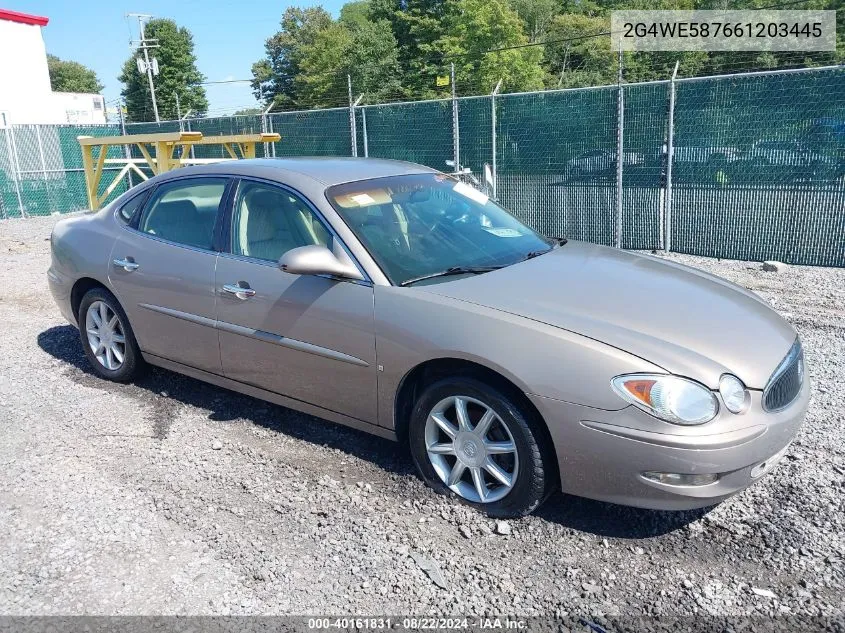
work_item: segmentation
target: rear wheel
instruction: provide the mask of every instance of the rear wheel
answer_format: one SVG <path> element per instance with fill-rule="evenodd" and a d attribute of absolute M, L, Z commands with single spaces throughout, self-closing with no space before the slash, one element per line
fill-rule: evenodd
<path fill-rule="evenodd" d="M 550 464 L 544 463 L 544 452 L 539 444 L 543 439 L 532 416 L 506 394 L 473 378 L 455 377 L 438 381 L 427 388 L 420 396 L 414 408 L 409 429 L 409 439 L 412 456 L 423 479 L 436 491 L 442 494 L 452 494 L 492 516 L 506 518 L 523 516 L 533 511 L 545 498 L 549 484 Z"/>
<path fill-rule="evenodd" d="M 80 304 L 78 318 L 80 336 L 85 354 L 95 373 L 102 378 L 118 382 L 128 382 L 136 375 L 144 362 L 125 313 L 116 298 L 104 288 L 98 287 L 86 292 Z"/>

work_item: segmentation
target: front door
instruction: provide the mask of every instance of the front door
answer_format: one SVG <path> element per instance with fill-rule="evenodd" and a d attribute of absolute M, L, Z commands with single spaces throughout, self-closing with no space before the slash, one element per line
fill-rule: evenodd
<path fill-rule="evenodd" d="M 110 281 L 128 317 L 142 352 L 215 373 L 221 373 L 218 339 L 215 323 L 215 269 L 217 254 L 213 248 L 213 237 L 228 180 L 223 178 L 190 178 L 166 182 L 156 188 L 141 214 L 136 228 L 128 227 L 121 231 L 113 247 L 110 262 Z"/>
<path fill-rule="evenodd" d="M 221 253 L 217 263 L 216 280 L 218 329 L 223 372 L 227 377 L 371 423 L 376 424 L 376 366 L 372 285 L 317 276 L 294 275 L 281 271 L 276 262 L 290 249 L 306 245 L 323 245 L 332 249 L 343 248 L 312 207 L 296 193 L 278 186 L 256 181 L 241 180 L 232 208 L 229 253 Z"/>

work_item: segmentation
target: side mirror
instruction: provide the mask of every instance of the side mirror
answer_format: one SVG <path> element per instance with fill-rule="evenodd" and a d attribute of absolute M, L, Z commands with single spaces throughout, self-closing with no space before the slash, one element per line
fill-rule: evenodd
<path fill-rule="evenodd" d="M 360 280 L 364 279 L 359 270 L 351 263 L 342 263 L 326 246 L 310 245 L 292 249 L 286 252 L 279 260 L 279 268 L 288 273 L 304 275 L 330 275 L 349 279 Z"/>

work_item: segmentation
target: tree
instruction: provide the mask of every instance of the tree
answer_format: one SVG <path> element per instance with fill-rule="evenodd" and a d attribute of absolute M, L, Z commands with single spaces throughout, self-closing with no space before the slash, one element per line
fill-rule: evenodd
<path fill-rule="evenodd" d="M 524 24 L 526 33 L 530 42 L 536 42 L 543 41 L 552 19 L 560 10 L 560 4 L 558 0 L 510 0 L 510 5 L 517 13 Z"/>
<path fill-rule="evenodd" d="M 348 66 L 355 92 L 365 94 L 368 102 L 372 103 L 401 92 L 401 69 L 399 59 L 399 49 L 388 20 L 380 20 L 375 22 L 370 21 L 351 27 L 352 41 L 349 51 Z"/>
<path fill-rule="evenodd" d="M 528 41 L 518 14 L 503 0 L 456 0 L 450 4 L 450 10 L 445 21 L 446 29 L 445 35 L 437 42 L 438 48 L 444 52 L 446 59 L 454 60 L 456 71 L 456 81 L 461 92 L 469 94 L 488 94 L 500 79 L 504 90 L 512 91 L 542 89 L 544 73 L 540 63 L 542 56 L 542 46 L 524 46 Z"/>
<path fill-rule="evenodd" d="M 263 110 L 258 107 L 249 107 L 251 108 L 246 108 L 238 110 L 233 113 L 233 116 L 250 115 L 258 115 L 262 114 Z"/>
<path fill-rule="evenodd" d="M 546 36 L 548 43 L 545 47 L 544 65 L 548 73 L 546 85 L 550 88 L 582 87 L 615 84 L 618 80 L 618 52 L 611 49 L 611 39 L 607 34 L 610 30 L 610 10 L 621 8 L 629 9 L 693 9 L 693 0 L 568 0 L 563 4 L 564 12 L 552 19 Z M 635 53 L 626 52 L 623 59 L 624 79 L 626 83 L 670 78 L 675 61 L 681 60 L 681 67 L 691 74 L 697 74 L 707 59 L 707 53 L 697 52 L 655 52 L 639 51 Z"/>
<path fill-rule="evenodd" d="M 554 17 L 548 31 L 549 42 L 545 47 L 545 62 L 549 75 L 548 83 L 550 88 L 604 85 L 617 82 L 618 56 L 611 48 L 610 38 L 603 34 L 610 30 L 609 17 L 568 13 Z M 594 37 L 589 37 L 594 34 L 600 34 Z"/>
<path fill-rule="evenodd" d="M 160 119 L 177 119 L 176 95 L 178 94 L 180 108 L 182 115 L 190 109 L 193 115 L 202 115 L 208 110 L 208 103 L 202 83 L 206 78 L 196 67 L 196 57 L 193 50 L 193 38 L 189 30 L 168 19 L 155 19 L 148 22 L 145 28 L 146 38 L 155 39 L 158 47 L 150 50 L 150 57 L 158 60 L 159 74 L 153 78 Z M 125 98 L 128 121 L 154 121 L 154 113 L 146 73 L 139 73 L 136 59 L 143 54 L 138 50 L 126 60 L 118 78 L 124 85 L 121 95 Z"/>
<path fill-rule="evenodd" d="M 305 108 L 338 106 L 346 103 L 348 98 L 347 74 L 351 76 L 355 94 L 365 93 L 368 100 L 378 100 L 400 90 L 399 55 L 397 45 L 388 20 L 370 21 L 366 2 L 353 2 L 343 7 L 340 20 L 335 21 L 320 7 L 313 9 L 288 9 L 282 19 L 282 30 L 267 41 L 268 57 L 253 65 L 254 85 L 257 97 L 262 98 L 268 103 L 272 100 L 279 106 Z"/>
<path fill-rule="evenodd" d="M 352 2 L 348 2 L 342 6 L 340 10 L 339 21 L 349 27 L 356 25 L 362 26 L 370 22 L 370 13 L 371 9 L 369 0 L 353 0 Z"/>
<path fill-rule="evenodd" d="M 332 16 L 321 6 L 305 8 L 288 7 L 282 16 L 280 24 L 281 29 L 267 40 L 265 44 L 266 56 L 252 65 L 253 80 L 251 84 L 256 98 L 267 104 L 273 102 L 282 107 L 294 105 L 300 101 L 298 91 L 301 83 L 296 80 L 302 71 L 301 66 L 302 60 L 307 48 L 313 46 L 318 34 L 332 24 Z"/>
<path fill-rule="evenodd" d="M 303 107 L 330 107 L 344 104 L 348 98 L 348 91 L 346 71 L 349 51 L 352 45 L 352 36 L 348 28 L 339 23 L 333 23 L 320 31 L 309 46 L 303 47 L 300 72 L 295 79 L 297 105 Z"/>
<path fill-rule="evenodd" d="M 388 21 L 382 20 L 378 22 L 357 22 L 348 27 L 342 22 L 335 23 L 320 32 L 312 45 L 305 49 L 301 67 L 302 73 L 297 80 L 303 105 L 310 107 L 340 105 L 346 102 L 348 95 L 347 76 L 351 77 L 353 89 L 356 96 L 363 93 L 368 102 L 376 102 L 400 91 L 400 71 L 397 46 Z"/>
<path fill-rule="evenodd" d="M 78 62 L 62 60 L 54 55 L 48 55 L 47 59 L 52 91 L 57 92 L 99 93 L 103 90 L 103 86 L 99 81 L 95 72 Z"/>
<path fill-rule="evenodd" d="M 404 91 L 410 96 L 421 97 L 437 96 L 436 83 L 437 76 L 448 74 L 448 63 L 444 59 L 444 53 L 439 47 L 439 42 L 445 35 L 448 9 L 453 0 L 370 0 L 370 19 L 374 21 L 385 20 L 389 22 L 398 47 L 398 54 Z"/>

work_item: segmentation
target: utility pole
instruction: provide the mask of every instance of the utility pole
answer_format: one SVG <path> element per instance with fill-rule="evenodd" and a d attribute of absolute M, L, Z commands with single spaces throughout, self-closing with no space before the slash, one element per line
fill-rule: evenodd
<path fill-rule="evenodd" d="M 130 45 L 136 44 L 139 49 L 143 50 L 144 60 L 138 64 L 140 73 L 146 71 L 156 123 L 160 121 L 153 79 L 153 73 L 158 74 L 158 66 L 155 59 L 151 65 L 149 54 L 149 48 L 157 48 L 156 40 L 145 38 L 145 23 L 154 16 L 146 14 L 130 13 L 126 15 L 127 18 L 134 17 L 138 19 L 140 39 L 136 42 L 130 41 Z"/>

